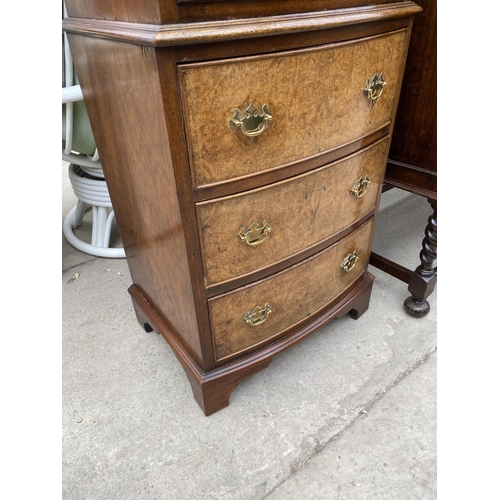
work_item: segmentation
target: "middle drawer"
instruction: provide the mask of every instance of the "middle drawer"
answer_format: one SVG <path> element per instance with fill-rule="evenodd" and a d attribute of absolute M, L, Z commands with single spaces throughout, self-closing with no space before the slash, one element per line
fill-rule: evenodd
<path fill-rule="evenodd" d="M 196 204 L 206 285 L 210 287 L 248 274 L 270 266 L 319 243 L 335 235 L 375 209 L 384 173 L 387 139 L 384 139 L 350 156 L 307 173 L 270 185 L 238 194 Z"/>

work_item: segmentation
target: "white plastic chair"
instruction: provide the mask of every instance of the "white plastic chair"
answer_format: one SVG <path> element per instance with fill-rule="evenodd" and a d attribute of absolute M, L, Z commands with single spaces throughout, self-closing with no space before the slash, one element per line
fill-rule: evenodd
<path fill-rule="evenodd" d="M 63 233 L 68 242 L 77 249 L 85 253 L 99 257 L 118 258 L 125 258 L 125 253 L 122 247 L 110 247 L 110 240 L 114 217 L 114 213 L 104 175 L 88 121 L 83 105 L 83 97 L 74 72 L 73 62 L 66 34 L 63 33 L 63 86 L 62 91 L 63 117 L 63 140 L 62 159 L 70 163 L 68 173 L 74 192 L 78 200 L 77 205 L 70 210 L 63 222 Z M 93 144 L 94 153 L 90 154 L 75 150 L 74 138 L 78 124 L 75 120 L 75 103 L 81 103 L 78 111 L 84 114 L 90 137 L 86 142 Z M 74 229 L 81 225 L 89 206 L 92 210 L 92 228 L 91 243 L 84 241 L 75 235 Z M 63 11 L 65 16 L 65 7 L 63 2 Z"/>

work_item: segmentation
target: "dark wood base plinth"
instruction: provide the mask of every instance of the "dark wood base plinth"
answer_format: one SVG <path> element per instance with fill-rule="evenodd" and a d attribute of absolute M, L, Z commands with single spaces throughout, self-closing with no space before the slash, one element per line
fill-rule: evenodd
<path fill-rule="evenodd" d="M 204 371 L 190 355 L 168 325 L 151 306 L 137 287 L 133 284 L 129 289 L 137 318 L 141 326 L 147 331 L 155 331 L 163 336 L 170 346 L 183 367 L 190 382 L 195 399 L 207 417 L 228 405 L 231 394 L 237 387 L 242 380 L 266 368 L 272 361 L 275 356 L 297 343 L 332 320 L 349 314 L 353 319 L 357 319 L 368 309 L 374 277 L 369 273 L 365 273 L 360 280 L 339 299 L 287 336 L 251 354 L 232 362 L 209 371 Z"/>

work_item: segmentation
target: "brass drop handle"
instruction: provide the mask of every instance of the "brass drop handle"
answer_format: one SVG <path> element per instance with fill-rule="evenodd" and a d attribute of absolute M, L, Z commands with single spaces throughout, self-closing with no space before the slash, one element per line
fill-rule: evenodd
<path fill-rule="evenodd" d="M 348 272 L 352 271 L 355 266 L 358 259 L 358 256 L 355 250 L 353 252 L 347 255 L 344 259 L 340 267 L 343 271 Z"/>
<path fill-rule="evenodd" d="M 268 223 L 267 220 L 263 220 L 261 225 L 254 221 L 248 228 L 242 227 L 241 228 L 237 236 L 240 241 L 252 247 L 255 247 L 263 243 L 267 236 L 271 231 L 271 227 Z"/>
<path fill-rule="evenodd" d="M 234 114 L 229 123 L 231 128 L 235 130 L 241 130 L 243 134 L 251 138 L 253 138 L 263 133 L 268 126 L 270 121 L 272 120 L 272 115 L 266 104 L 263 105 L 261 113 L 259 113 L 257 107 L 251 102 L 242 113 L 236 107 Z"/>
<path fill-rule="evenodd" d="M 375 73 L 371 79 L 367 79 L 365 85 L 362 89 L 363 93 L 370 103 L 372 105 L 380 98 L 387 83 L 384 79 L 383 73 Z"/>
<path fill-rule="evenodd" d="M 366 193 L 371 182 L 368 177 L 368 175 L 363 175 L 365 176 L 361 176 L 358 180 L 353 186 L 350 191 L 350 194 L 357 198 L 358 199 L 362 198 Z"/>
<path fill-rule="evenodd" d="M 246 312 L 243 318 L 243 322 L 252 326 L 257 326 L 263 323 L 268 319 L 269 315 L 272 311 L 272 306 L 267 302 L 263 307 L 259 306 L 254 307 L 253 311 Z"/>

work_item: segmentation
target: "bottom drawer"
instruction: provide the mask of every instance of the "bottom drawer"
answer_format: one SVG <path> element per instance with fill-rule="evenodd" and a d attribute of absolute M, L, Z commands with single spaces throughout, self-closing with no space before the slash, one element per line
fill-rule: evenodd
<path fill-rule="evenodd" d="M 244 352 L 277 339 L 335 300 L 340 295 L 366 271 L 369 260 L 372 234 L 374 220 L 371 218 L 348 236 L 312 257 L 284 271 L 260 281 L 209 300 L 215 359 L 219 360 Z"/>

